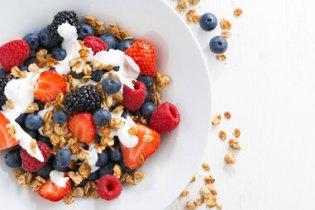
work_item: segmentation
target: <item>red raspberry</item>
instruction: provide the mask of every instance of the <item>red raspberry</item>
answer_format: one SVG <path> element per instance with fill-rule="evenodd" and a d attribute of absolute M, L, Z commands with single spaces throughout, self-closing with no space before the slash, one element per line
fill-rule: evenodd
<path fill-rule="evenodd" d="M 35 158 L 29 155 L 27 151 L 23 149 L 21 149 L 20 154 L 22 161 L 22 165 L 25 170 L 29 172 L 35 172 L 42 168 L 46 164 L 48 160 L 51 155 L 51 149 L 45 143 L 38 141 L 37 144 L 44 158 L 44 162 L 41 162 Z"/>
<path fill-rule="evenodd" d="M 146 89 L 145 85 L 141 82 L 137 81 L 133 81 L 134 86 L 134 90 L 125 85 L 124 84 L 123 91 L 123 103 L 127 110 L 133 112 L 140 108 L 141 106 L 144 102 L 146 95 Z"/>
<path fill-rule="evenodd" d="M 97 191 L 100 197 L 105 200 L 111 200 L 115 199 L 120 195 L 122 190 L 122 186 L 120 182 L 115 176 L 107 174 L 100 178 L 97 185 Z"/>
<path fill-rule="evenodd" d="M 85 37 L 84 41 L 84 45 L 89 48 L 91 48 L 94 53 L 95 54 L 99 52 L 104 50 L 104 51 L 108 49 L 108 47 L 107 43 L 106 43 L 101 39 L 97 37 L 93 36 L 89 36 Z"/>
<path fill-rule="evenodd" d="M 150 120 L 150 127 L 161 134 L 161 133 L 165 133 L 175 129 L 178 126 L 180 122 L 180 115 L 176 107 L 172 104 L 168 102 L 165 102 L 158 107 L 153 114 Z"/>
<path fill-rule="evenodd" d="M 7 71 L 11 71 L 11 68 L 15 66 L 20 66 L 27 58 L 29 54 L 30 50 L 29 46 L 26 41 L 22 40 L 15 40 L 7 43 L 0 47 L 0 63 L 5 70 Z"/>

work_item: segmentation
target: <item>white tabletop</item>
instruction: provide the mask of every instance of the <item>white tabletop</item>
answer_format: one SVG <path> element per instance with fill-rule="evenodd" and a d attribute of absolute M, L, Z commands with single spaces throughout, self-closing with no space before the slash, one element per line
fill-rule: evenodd
<path fill-rule="evenodd" d="M 315 44 L 314 40 L 315 34 L 315 2 L 310 0 L 266 0 L 262 1 L 244 0 L 202 0 L 197 7 L 197 12 L 202 14 L 207 11 L 214 13 L 218 18 L 226 18 L 232 22 L 232 37 L 228 39 L 229 46 L 226 63 L 217 61 L 214 55 L 209 51 L 208 42 L 214 35 L 219 35 L 221 31 L 219 27 L 213 32 L 203 32 L 198 24 L 189 24 L 198 38 L 207 59 L 212 83 L 213 95 L 212 108 L 213 114 L 231 111 L 232 117 L 231 121 L 222 120 L 221 126 L 212 130 L 205 156 L 204 161 L 210 164 L 212 174 L 216 180 L 215 185 L 218 192 L 219 203 L 223 205 L 223 209 L 244 210 L 315 209 L 315 128 L 315 69 L 313 65 Z M 240 139 L 242 149 L 237 155 L 237 163 L 233 166 L 227 166 L 224 162 L 223 156 L 229 151 L 227 142 L 223 142 L 217 137 L 219 129 L 224 129 L 230 137 L 234 128 L 240 128 L 242 133 Z M 183 209 L 187 200 L 197 199 L 199 188 L 205 184 L 200 177 L 198 182 L 192 184 L 188 187 L 191 193 L 187 198 L 177 200 L 167 209 Z M 233 10 L 239 6 L 244 12 L 242 16 L 238 18 L 233 17 Z M 201 169 L 195 173 L 203 175 L 208 174 Z M 197 209 L 206 209 L 205 205 Z M 174 4 L 174 0 L 169 1 Z"/>

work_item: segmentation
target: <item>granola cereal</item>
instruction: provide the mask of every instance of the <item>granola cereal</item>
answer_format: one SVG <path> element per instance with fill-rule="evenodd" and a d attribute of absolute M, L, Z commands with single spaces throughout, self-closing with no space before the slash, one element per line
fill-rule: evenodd
<path fill-rule="evenodd" d="M 219 137 L 221 140 L 225 140 L 227 136 L 225 132 L 221 130 L 220 132 L 219 130 Z"/>
<path fill-rule="evenodd" d="M 216 55 L 216 59 L 221 61 L 225 61 L 226 60 L 226 56 L 223 54 L 219 55 Z"/>
<path fill-rule="evenodd" d="M 234 15 L 237 16 L 241 16 L 243 12 L 242 9 L 237 8 L 237 9 L 234 10 Z"/>
<path fill-rule="evenodd" d="M 196 207 L 194 203 L 190 201 L 189 201 L 187 202 L 186 203 L 186 208 L 189 209 L 195 209 L 195 207 Z"/>
<path fill-rule="evenodd" d="M 204 168 L 207 172 L 208 171 L 210 170 L 210 166 L 206 163 L 204 163 L 206 162 L 202 163 L 203 170 Z"/>
<path fill-rule="evenodd" d="M 240 130 L 241 129 L 235 129 L 234 131 L 234 135 L 237 139 L 239 137 L 241 133 Z"/>
<path fill-rule="evenodd" d="M 228 143 L 229 143 L 229 145 L 232 149 L 237 151 L 241 150 L 241 147 L 239 141 L 232 139 L 230 139 Z"/>
<path fill-rule="evenodd" d="M 181 194 L 180 195 L 180 196 L 185 197 L 189 195 L 189 191 L 186 189 L 184 190 L 183 190 Z"/>
<path fill-rule="evenodd" d="M 216 126 L 220 124 L 221 120 L 221 114 L 218 114 L 212 117 L 212 125 Z"/>
<path fill-rule="evenodd" d="M 223 19 L 220 20 L 220 26 L 223 30 L 227 29 L 225 30 L 231 30 L 232 26 L 230 22 L 227 20 L 223 18 Z"/>
<path fill-rule="evenodd" d="M 197 198 L 194 202 L 194 205 L 197 206 L 201 206 L 204 202 L 205 201 L 204 197 L 199 197 L 201 198 Z"/>
<path fill-rule="evenodd" d="M 225 112 L 224 115 L 225 118 L 227 119 L 231 119 L 231 114 L 229 112 Z"/>
<path fill-rule="evenodd" d="M 208 208 L 209 207 L 212 208 L 216 206 L 217 202 L 216 204 L 217 200 L 215 196 L 211 196 L 206 200 L 206 204 Z"/>
<path fill-rule="evenodd" d="M 224 158 L 226 163 L 230 165 L 233 164 L 237 163 L 236 162 L 235 154 L 231 153 L 227 153 Z"/>

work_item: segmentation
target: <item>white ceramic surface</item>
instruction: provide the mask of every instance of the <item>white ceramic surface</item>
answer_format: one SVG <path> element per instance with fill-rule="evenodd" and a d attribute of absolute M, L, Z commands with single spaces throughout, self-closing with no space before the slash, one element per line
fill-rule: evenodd
<path fill-rule="evenodd" d="M 142 169 L 145 173 L 145 180 L 136 186 L 125 187 L 120 197 L 116 201 L 107 202 L 102 200 L 82 199 L 69 206 L 65 206 L 62 202 L 55 204 L 40 198 L 37 194 L 18 186 L 12 176 L 12 170 L 4 165 L 4 151 L 0 155 L 0 203 L 12 209 L 56 209 L 60 210 L 69 209 L 163 209 L 175 199 L 199 165 L 208 137 L 210 117 L 210 84 L 206 64 L 200 48 L 191 32 L 177 14 L 162 1 L 158 0 L 135 0 L 131 1 L 119 0 L 96 0 L 90 1 L 84 0 L 48 0 L 44 1 L 34 0 L 23 1 L 11 0 L 0 6 L 0 23 L 2 30 L 0 37 L 1 45 L 13 38 L 20 37 L 29 32 L 38 31 L 47 24 L 56 12 L 65 9 L 74 9 L 80 16 L 93 15 L 107 22 L 118 22 L 120 27 L 125 28 L 136 37 L 147 39 L 155 46 L 157 53 L 157 61 L 158 67 L 161 71 L 170 75 L 172 81 L 170 86 L 163 93 L 164 100 L 173 102 L 178 108 L 181 114 L 181 123 L 177 130 L 162 137 L 162 142 L 160 148 L 153 157 L 148 160 Z"/>

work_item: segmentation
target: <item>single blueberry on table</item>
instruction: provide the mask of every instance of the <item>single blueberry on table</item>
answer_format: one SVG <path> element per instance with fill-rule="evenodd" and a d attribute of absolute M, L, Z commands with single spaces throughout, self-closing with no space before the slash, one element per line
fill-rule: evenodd
<path fill-rule="evenodd" d="M 93 116 L 94 123 L 98 126 L 102 126 L 107 124 L 110 123 L 111 118 L 111 114 L 108 110 L 104 109 L 100 109 L 96 111 Z"/>
<path fill-rule="evenodd" d="M 152 116 L 153 112 L 155 111 L 157 107 L 154 103 L 150 102 L 147 102 L 143 104 L 141 108 L 141 112 L 144 117 L 148 119 Z"/>
<path fill-rule="evenodd" d="M 145 84 L 146 88 L 147 87 L 151 86 L 153 82 L 153 78 L 152 77 L 140 74 L 137 79 L 139 81 L 140 81 Z"/>
<path fill-rule="evenodd" d="M 225 38 L 221 36 L 217 36 L 213 38 L 210 41 L 209 45 L 210 49 L 213 53 L 220 54 L 224 53 L 227 50 L 228 44 Z"/>
<path fill-rule="evenodd" d="M 122 51 L 124 51 L 128 49 L 135 41 L 131 39 L 125 39 L 127 40 L 123 40 L 118 43 L 117 48 L 118 49 Z"/>
<path fill-rule="evenodd" d="M 23 39 L 27 42 L 31 50 L 37 50 L 39 46 L 39 35 L 35 33 L 30 33 L 26 35 L 25 35 Z"/>
<path fill-rule="evenodd" d="M 39 39 L 42 46 L 46 48 L 50 49 L 54 47 L 59 43 L 55 41 L 50 38 L 48 34 L 48 30 L 46 26 L 45 28 L 42 29 L 39 34 Z"/>
<path fill-rule="evenodd" d="M 116 93 L 121 89 L 122 85 L 120 80 L 114 77 L 109 77 L 105 79 L 104 79 L 102 83 L 102 87 L 105 92 L 109 94 L 114 94 Z"/>
<path fill-rule="evenodd" d="M 108 49 L 117 49 L 118 43 L 117 37 L 116 39 L 113 35 L 112 35 L 109 33 L 106 34 L 100 37 L 103 41 L 107 43 L 108 47 Z"/>
<path fill-rule="evenodd" d="M 31 130 L 38 130 L 41 126 L 42 128 L 43 122 L 43 120 L 41 116 L 34 114 L 30 114 L 26 116 L 25 121 L 25 127 Z"/>
<path fill-rule="evenodd" d="M 52 57 L 59 61 L 61 61 L 65 59 L 67 55 L 67 54 L 66 50 L 65 50 L 61 48 L 54 48 L 51 53 Z"/>
<path fill-rule="evenodd" d="M 95 165 L 99 167 L 101 167 L 105 165 L 108 161 L 109 157 L 109 154 L 108 149 L 104 149 L 106 150 L 103 150 L 101 154 L 98 154 L 98 159 Z"/>
<path fill-rule="evenodd" d="M 105 165 L 99 169 L 99 176 L 101 177 L 106 174 L 112 174 L 114 173 L 113 170 L 115 163 L 114 161 L 108 161 L 106 165 Z"/>
<path fill-rule="evenodd" d="M 87 36 L 94 36 L 95 32 L 94 34 L 94 30 L 92 26 L 88 24 L 84 23 L 81 23 L 80 26 L 80 28 L 78 32 L 78 37 L 81 41 L 82 40 Z"/>
<path fill-rule="evenodd" d="M 8 154 L 6 154 L 5 158 L 5 162 L 8 167 L 14 168 L 18 168 L 22 165 L 21 164 L 20 149 L 16 148 L 18 149 L 14 149 L 8 152 Z"/>
<path fill-rule="evenodd" d="M 217 20 L 216 16 L 211 13 L 205 13 L 201 18 L 199 24 L 200 22 L 200 26 L 203 30 L 207 31 L 210 31 L 215 29 L 218 23 Z"/>
<path fill-rule="evenodd" d="M 67 113 L 65 111 L 59 110 L 54 113 L 52 118 L 55 123 L 61 124 L 66 122 L 68 118 Z"/>
<path fill-rule="evenodd" d="M 99 82 L 104 74 L 106 73 L 106 70 L 94 70 L 92 73 L 91 79 L 96 82 Z"/>
<path fill-rule="evenodd" d="M 109 152 L 110 159 L 114 161 L 118 161 L 122 159 L 122 155 L 120 146 L 118 145 L 120 144 L 115 144 L 113 147 L 113 149 L 110 149 Z"/>

